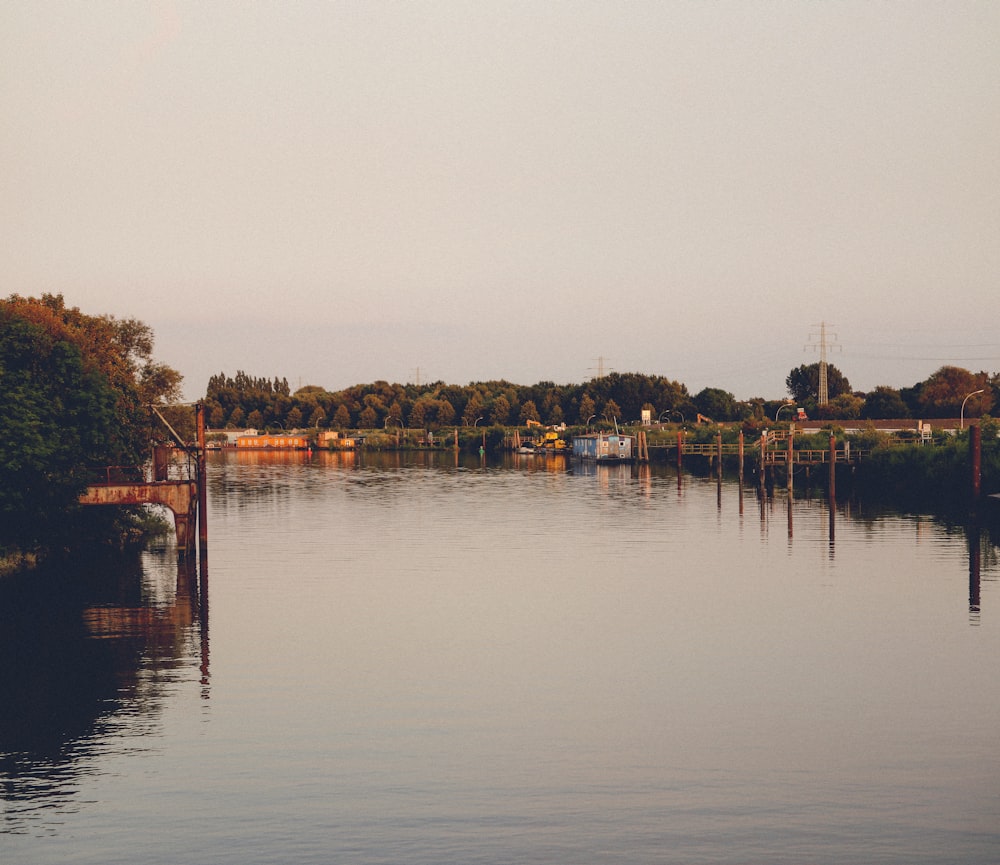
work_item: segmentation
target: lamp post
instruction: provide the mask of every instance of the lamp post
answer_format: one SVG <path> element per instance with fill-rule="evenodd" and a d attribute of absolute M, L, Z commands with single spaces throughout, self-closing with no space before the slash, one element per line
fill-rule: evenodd
<path fill-rule="evenodd" d="M 483 432 L 482 430 L 481 454 L 485 454 L 485 426 Z M 473 424 L 474 429 L 479 421 L 483 419 L 483 416 L 479 416 L 481 417 L 476 418 Z"/>
<path fill-rule="evenodd" d="M 980 389 L 968 394 L 964 399 L 961 406 L 960 419 L 960 429 L 964 429 L 964 411 L 966 403 L 971 397 L 984 392 L 984 389 Z"/>
<path fill-rule="evenodd" d="M 590 421 L 597 415 L 593 414 L 587 418 L 585 426 L 589 432 L 589 429 Z"/>
<path fill-rule="evenodd" d="M 681 420 L 682 425 L 684 422 L 684 416 L 682 412 L 678 410 L 672 410 L 671 414 L 675 413 L 679 415 Z"/>
<path fill-rule="evenodd" d="M 396 438 L 396 448 L 399 449 L 400 445 L 400 435 L 404 428 L 400 418 L 392 415 L 390 415 L 385 418 L 384 424 L 384 428 L 387 432 L 387 428 L 389 421 L 395 421 L 399 426 L 400 432 L 397 433 Z"/>
<path fill-rule="evenodd" d="M 778 408 L 775 414 L 775 421 L 777 422 L 779 414 L 783 409 L 788 408 L 794 405 L 794 401 L 788 401 L 782 405 Z"/>
<path fill-rule="evenodd" d="M 662 424 L 662 419 L 664 415 L 667 415 L 669 420 L 669 415 L 672 413 L 670 409 L 660 413 L 658 417 L 658 422 Z"/>

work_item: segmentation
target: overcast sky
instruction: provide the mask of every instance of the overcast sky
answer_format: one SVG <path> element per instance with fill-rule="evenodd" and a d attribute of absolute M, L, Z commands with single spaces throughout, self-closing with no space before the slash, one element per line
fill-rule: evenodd
<path fill-rule="evenodd" d="M 1000 2 L 737 2 L 134 2 L 7 0 L 0 5 L 0 294 L 56 292 L 87 313 L 140 318 L 155 330 L 157 358 L 182 371 L 188 398 L 200 397 L 212 372 L 245 372 L 336 389 L 363 381 L 583 381 L 602 371 L 659 373 L 698 389 L 719 386 L 739 397 L 781 397 L 790 368 L 820 359 L 820 323 L 827 322 L 829 358 L 858 389 L 913 385 L 944 364 L 1000 371 Z"/>

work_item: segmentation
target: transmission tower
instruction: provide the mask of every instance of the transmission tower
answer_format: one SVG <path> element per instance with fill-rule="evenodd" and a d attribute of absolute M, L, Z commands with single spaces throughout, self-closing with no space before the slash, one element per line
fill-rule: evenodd
<path fill-rule="evenodd" d="M 827 351 L 828 347 L 826 325 L 825 320 L 818 325 L 820 329 L 818 336 L 819 340 L 818 346 L 820 355 L 819 364 L 818 387 L 817 403 L 821 406 L 827 405 L 829 401 L 828 394 L 828 372 Z M 817 348 L 815 344 L 811 343 L 804 348 Z M 832 334 L 833 339 L 837 339 L 836 334 Z M 810 333 L 810 340 L 815 336 Z M 832 347 L 841 348 L 836 345 Z"/>
<path fill-rule="evenodd" d="M 597 365 L 596 370 L 596 374 L 595 378 L 599 379 L 605 377 L 605 362 L 607 359 L 603 356 L 599 356 L 596 360 Z M 591 368 L 592 372 L 595 368 Z"/>

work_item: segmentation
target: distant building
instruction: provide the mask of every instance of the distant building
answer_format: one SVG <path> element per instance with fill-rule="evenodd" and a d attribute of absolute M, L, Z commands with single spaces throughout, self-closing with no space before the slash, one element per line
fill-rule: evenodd
<path fill-rule="evenodd" d="M 307 436 L 300 434 L 242 434 L 236 440 L 237 449 L 269 449 L 302 450 L 310 447 L 310 442 Z"/>
<path fill-rule="evenodd" d="M 348 450 L 358 448 L 362 442 L 361 438 L 343 436 L 338 431 L 330 430 L 325 430 L 318 434 L 317 441 L 319 447 L 332 450 L 337 449 L 344 449 Z"/>

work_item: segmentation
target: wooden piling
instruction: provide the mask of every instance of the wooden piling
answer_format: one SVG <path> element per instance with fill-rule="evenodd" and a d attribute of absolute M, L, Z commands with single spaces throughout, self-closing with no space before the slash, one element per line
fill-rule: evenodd
<path fill-rule="evenodd" d="M 835 496 L 836 464 L 836 440 L 835 436 L 831 435 L 829 441 L 830 450 L 829 455 L 830 464 L 829 467 L 829 489 L 828 494 L 831 501 Z"/>
<path fill-rule="evenodd" d="M 204 403 L 196 403 L 196 418 L 198 451 L 197 456 L 197 486 L 198 506 L 197 510 L 199 533 L 199 543 L 202 551 L 207 550 L 207 539 L 208 535 L 207 522 L 207 478 L 206 445 L 205 408 Z"/>
<path fill-rule="evenodd" d="M 980 497 L 981 487 L 981 432 L 979 424 L 973 424 L 969 429 L 969 442 L 971 473 L 971 496 L 973 504 L 978 503 Z"/>
<path fill-rule="evenodd" d="M 792 492 L 793 486 L 794 452 L 794 435 L 793 430 L 790 426 L 787 441 L 787 489 Z"/>

